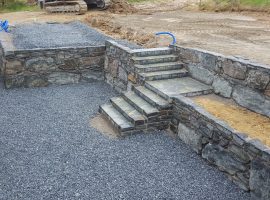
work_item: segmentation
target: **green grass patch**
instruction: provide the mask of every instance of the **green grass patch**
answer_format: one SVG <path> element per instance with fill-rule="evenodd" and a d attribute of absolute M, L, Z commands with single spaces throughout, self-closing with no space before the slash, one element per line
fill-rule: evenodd
<path fill-rule="evenodd" d="M 240 11 L 245 10 L 264 11 L 270 11 L 270 0 L 202 0 L 200 3 L 200 8 L 201 10 L 220 11 Z"/>
<path fill-rule="evenodd" d="M 18 1 L 11 2 L 7 2 L 4 6 L 0 6 L 0 11 L 1 13 L 6 12 L 10 12 L 27 11 L 35 11 L 39 10 L 38 6 L 32 5 L 27 4 L 27 2 L 23 0 L 16 0 Z"/>
<path fill-rule="evenodd" d="M 257 6 L 257 7 L 270 6 L 270 0 L 241 0 L 240 3 L 242 5 Z"/>

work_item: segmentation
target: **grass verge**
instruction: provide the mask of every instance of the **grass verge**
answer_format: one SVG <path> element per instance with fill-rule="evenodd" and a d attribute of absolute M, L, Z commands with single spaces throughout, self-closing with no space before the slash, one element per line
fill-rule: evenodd
<path fill-rule="evenodd" d="M 200 6 L 200 10 L 217 11 L 261 11 L 270 12 L 270 0 L 201 0 L 200 3 L 199 8 Z"/>
<path fill-rule="evenodd" d="M 13 2 L 6 2 L 8 3 L 2 6 L 0 6 L 0 11 L 1 13 L 10 12 L 27 11 L 36 11 L 40 9 L 35 5 L 31 5 L 29 4 L 24 0 L 17 0 Z"/>

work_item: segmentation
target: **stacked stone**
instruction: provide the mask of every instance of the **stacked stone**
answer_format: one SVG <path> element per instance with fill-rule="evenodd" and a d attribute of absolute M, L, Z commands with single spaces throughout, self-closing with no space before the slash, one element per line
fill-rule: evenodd
<path fill-rule="evenodd" d="M 270 199 L 270 148 L 265 146 L 257 140 L 249 138 L 245 134 L 237 132 L 222 121 L 216 118 L 194 103 L 185 97 L 178 96 L 173 99 L 173 117 L 171 127 L 178 136 L 196 152 L 212 164 L 218 167 L 222 171 L 226 172 L 231 180 L 245 190 L 252 192 L 252 196 L 257 199 Z"/>
<path fill-rule="evenodd" d="M 105 65 L 104 69 L 106 82 L 110 84 L 113 88 L 120 92 L 126 91 L 128 87 L 129 83 L 129 81 L 132 81 L 132 74 L 134 74 L 134 69 L 131 57 L 132 57 L 132 51 L 131 49 L 120 44 L 114 41 L 106 41 Z"/>
<path fill-rule="evenodd" d="M 104 62 L 105 46 L 100 46 L 98 47 L 89 47 L 67 48 L 43 49 L 25 50 L 5 51 L 4 62 L 2 68 L 4 79 L 5 88 L 26 87 L 40 87 L 52 84 L 64 84 L 77 83 L 81 81 L 85 81 L 87 82 L 95 80 L 104 80 Z"/>
<path fill-rule="evenodd" d="M 263 115 L 270 116 L 270 66 L 254 63 L 240 58 L 232 57 L 226 57 L 220 54 L 210 52 L 196 49 L 180 47 L 180 46 L 173 47 L 180 57 L 181 61 L 185 63 L 188 70 L 192 77 L 205 83 L 213 86 L 215 93 L 227 98 L 232 98 L 240 105 Z"/>

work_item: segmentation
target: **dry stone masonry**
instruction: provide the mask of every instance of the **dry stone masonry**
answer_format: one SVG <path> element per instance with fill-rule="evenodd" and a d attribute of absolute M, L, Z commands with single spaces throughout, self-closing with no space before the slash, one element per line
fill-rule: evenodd
<path fill-rule="evenodd" d="M 250 62 L 240 58 L 228 57 L 218 54 L 200 50 L 175 46 L 168 48 L 146 49 L 131 49 L 114 41 L 106 41 L 105 46 L 91 46 L 85 47 L 18 50 L 11 45 L 9 39 L 1 37 L 0 56 L 0 72 L 3 77 L 6 88 L 23 87 L 38 87 L 53 84 L 60 84 L 77 83 L 83 81 L 104 80 L 122 94 L 118 97 L 112 98 L 107 104 L 100 106 L 100 112 L 110 120 L 117 131 L 122 135 L 151 130 L 170 128 L 178 137 L 206 160 L 228 175 L 233 182 L 246 191 L 251 191 L 253 198 L 263 200 L 270 199 L 270 147 L 264 146 L 261 142 L 233 129 L 224 122 L 210 114 L 186 97 L 215 93 L 225 98 L 231 98 L 240 105 L 263 115 L 270 117 L 270 67 Z"/>
<path fill-rule="evenodd" d="M 134 132 L 136 129 L 136 122 L 130 119 L 125 112 L 145 114 L 142 108 L 147 103 L 160 112 L 160 106 L 158 102 L 168 102 L 163 105 L 171 106 L 170 115 L 170 129 L 178 135 L 180 139 L 190 146 L 193 150 L 209 162 L 228 175 L 229 178 L 243 190 L 250 191 L 254 199 L 270 199 L 270 148 L 264 145 L 258 140 L 249 138 L 248 136 L 233 129 L 221 120 L 213 116 L 185 96 L 193 96 L 207 94 L 214 92 L 224 97 L 233 99 L 239 104 L 264 115 L 269 116 L 270 109 L 269 102 L 269 75 L 270 69 L 262 65 L 256 65 L 244 60 L 220 55 L 195 49 L 182 48 L 177 46 L 173 47 L 174 51 L 170 51 L 174 55 L 178 55 L 178 58 L 170 60 L 155 60 L 155 64 L 152 63 L 153 55 L 157 56 L 161 49 L 156 49 L 156 55 L 153 49 L 149 50 L 141 50 L 144 57 L 134 59 L 135 52 L 116 43 L 108 42 L 106 45 L 107 52 L 105 65 L 106 71 L 106 81 L 123 92 L 123 97 L 111 100 L 110 109 L 117 111 L 110 115 L 111 110 L 104 111 L 101 106 L 101 112 L 106 114 L 116 127 L 129 127 L 129 131 Z M 188 71 L 174 76 L 173 70 L 184 70 L 183 63 Z M 124 92 L 128 89 L 129 81 L 134 85 L 128 93 Z M 130 104 L 129 109 L 124 108 L 123 104 L 123 100 Z M 129 93 L 140 96 L 142 101 L 136 101 L 134 96 Z M 175 62 L 179 63 L 183 67 L 174 68 Z M 167 124 L 164 126 L 158 126 L 158 128 L 163 129 L 167 128 Z M 147 57 L 150 53 L 146 51 L 151 51 L 152 58 Z M 123 60 L 122 55 L 129 55 Z M 114 117 L 122 119 L 120 120 L 113 120 Z M 119 89 L 118 85 L 126 86 Z M 148 130 L 145 127 L 138 130 Z M 122 102 L 117 105 L 114 101 Z M 172 72 L 168 77 L 168 71 Z M 124 98 L 125 96 L 129 96 L 130 98 Z M 123 133 L 121 129 L 117 129 Z"/>
<path fill-rule="evenodd" d="M 270 94 L 269 90 L 270 86 L 270 66 L 259 64 L 240 58 L 229 56 L 228 57 L 215 53 L 191 48 L 187 48 L 179 46 L 175 46 L 173 47 L 179 56 L 181 61 L 183 61 L 188 69 L 192 77 L 205 83 L 213 86 L 215 93 L 227 98 L 232 98 L 240 105 L 263 115 L 270 116 Z"/>
<path fill-rule="evenodd" d="M 95 80 L 104 80 L 104 55 L 105 49 L 104 45 L 99 47 L 89 47 L 67 48 L 44 49 L 5 51 L 6 49 L 2 49 L 2 57 L 1 72 L 4 78 L 4 83 L 6 88 L 25 87 L 38 87 L 47 86 L 51 84 L 62 84 L 77 83 L 83 81 L 87 82 Z"/>

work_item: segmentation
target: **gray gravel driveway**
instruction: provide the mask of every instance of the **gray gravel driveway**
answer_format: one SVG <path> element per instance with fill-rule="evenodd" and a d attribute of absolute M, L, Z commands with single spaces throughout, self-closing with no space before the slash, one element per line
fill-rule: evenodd
<path fill-rule="evenodd" d="M 89 120 L 95 116 L 98 110 L 98 106 L 108 101 L 110 97 L 117 95 L 108 85 L 102 82 L 97 83 L 51 87 L 45 88 L 5 90 L 1 87 L 0 94 L 0 199 L 10 200 L 23 199 L 125 199 L 129 200 L 136 199 L 163 199 L 196 200 L 202 199 L 225 200 L 249 200 L 249 194 L 245 193 L 227 179 L 225 175 L 207 164 L 188 147 L 180 141 L 173 138 L 164 132 L 154 132 L 150 134 L 140 134 L 122 139 L 110 139 L 89 126 Z"/>

